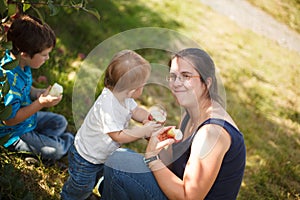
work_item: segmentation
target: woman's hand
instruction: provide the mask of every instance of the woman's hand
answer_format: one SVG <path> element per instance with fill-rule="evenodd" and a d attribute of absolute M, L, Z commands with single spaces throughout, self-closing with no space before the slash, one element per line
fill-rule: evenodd
<path fill-rule="evenodd" d="M 175 140 L 166 136 L 167 131 L 168 131 L 173 127 L 171 126 L 167 127 L 165 127 L 153 134 L 148 143 L 146 150 L 145 156 L 146 158 L 149 157 L 159 154 L 160 151 L 165 147 L 174 143 L 175 141 Z"/>

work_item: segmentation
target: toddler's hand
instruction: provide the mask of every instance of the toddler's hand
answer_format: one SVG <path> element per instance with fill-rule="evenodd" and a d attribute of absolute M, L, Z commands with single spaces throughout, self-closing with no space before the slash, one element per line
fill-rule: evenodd
<path fill-rule="evenodd" d="M 145 134 L 145 138 L 148 138 L 152 136 L 152 134 L 158 131 L 162 128 L 162 125 L 158 123 L 151 121 L 150 121 L 146 123 L 141 127 L 144 129 Z"/>

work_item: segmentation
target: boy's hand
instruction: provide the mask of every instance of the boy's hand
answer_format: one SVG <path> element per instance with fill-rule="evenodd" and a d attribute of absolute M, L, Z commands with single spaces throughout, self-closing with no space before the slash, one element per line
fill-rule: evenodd
<path fill-rule="evenodd" d="M 57 97 L 56 97 L 49 95 L 49 93 L 51 86 L 50 86 L 44 91 L 45 92 L 41 94 L 38 99 L 39 103 L 44 107 L 52 107 L 58 104 L 62 99 L 62 95 L 61 95 Z"/>

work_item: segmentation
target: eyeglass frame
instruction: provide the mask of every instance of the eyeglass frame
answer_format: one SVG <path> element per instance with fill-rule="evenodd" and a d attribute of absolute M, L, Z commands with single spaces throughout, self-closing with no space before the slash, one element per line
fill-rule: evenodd
<path fill-rule="evenodd" d="M 174 73 L 170 73 L 170 74 L 166 76 L 166 81 L 168 82 L 172 82 L 172 83 L 176 81 L 178 77 L 178 80 L 183 83 L 184 82 L 188 81 L 192 78 L 201 78 L 201 76 L 199 75 L 196 76 L 196 75 L 183 74 L 177 75 Z M 170 76 L 173 75 L 173 77 Z M 175 80 L 170 80 L 173 79 Z"/>

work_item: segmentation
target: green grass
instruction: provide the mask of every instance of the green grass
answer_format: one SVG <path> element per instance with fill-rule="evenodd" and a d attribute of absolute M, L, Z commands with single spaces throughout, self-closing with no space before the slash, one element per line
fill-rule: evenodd
<path fill-rule="evenodd" d="M 274 3 L 274 0 L 248 0 L 249 2 L 265 11 L 279 21 L 284 23 L 292 29 L 299 33 L 300 33 L 300 11 L 299 13 L 300 7 L 300 1 L 298 0 L 276 0 Z"/>
<path fill-rule="evenodd" d="M 35 79 L 41 75 L 47 76 L 49 85 L 58 82 L 65 87 L 64 99 L 58 106 L 49 110 L 64 114 L 68 118 L 70 131 L 76 132 L 71 106 L 73 87 L 76 72 L 79 70 L 82 59 L 78 58 L 78 53 L 88 54 L 96 45 L 120 32 L 139 27 L 162 27 L 175 30 L 192 39 L 210 53 L 218 69 L 226 90 L 227 104 L 227 109 L 244 134 L 247 150 L 247 159 L 245 175 L 238 200 L 282 199 L 295 200 L 300 198 L 300 101 L 299 96 L 300 58 L 299 53 L 282 48 L 275 42 L 247 30 L 243 30 L 231 21 L 216 13 L 196 0 L 179 1 L 139 0 L 134 3 L 127 1 L 98 1 L 91 1 L 91 5 L 99 10 L 101 17 L 101 22 L 97 21 L 94 17 L 82 12 L 78 12 L 67 14 L 61 11 L 58 16 L 47 17 L 46 21 L 54 28 L 59 39 L 58 45 L 51 58 L 40 70 L 34 72 Z M 59 199 L 59 192 L 67 176 L 66 171 L 61 171 L 57 166 L 47 167 L 42 163 L 34 165 L 24 162 L 24 154 L 10 153 L 1 148 L 0 169 L 0 193 L 2 197 L 12 195 L 12 199 L 55 199 Z M 145 88 L 144 94 L 140 101 L 146 108 L 158 102 L 168 108 L 168 124 L 176 124 L 179 119 L 180 110 L 169 93 L 163 88 L 150 85 Z M 166 64 L 168 54 L 162 51 L 150 49 L 138 51 L 152 63 Z M 290 10 L 297 9 L 294 13 L 299 14 L 299 3 L 295 4 L 291 1 L 284 2 L 284 7 L 280 1 L 271 1 L 275 11 L 290 13 Z M 143 140 L 130 145 L 134 149 L 142 152 L 145 144 Z M 281 21 L 288 23 L 287 15 L 278 15 Z M 16 180 L 21 180 L 23 184 L 18 184 Z"/>

